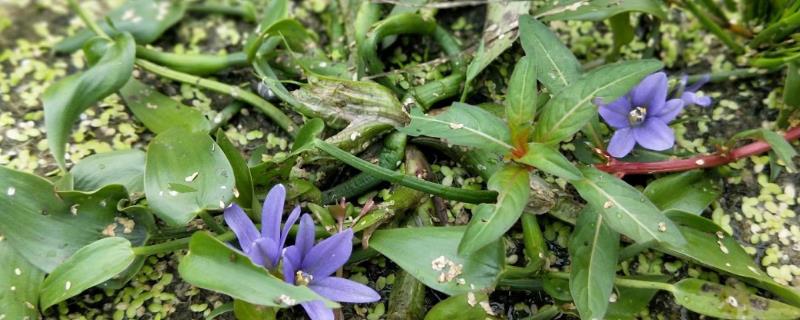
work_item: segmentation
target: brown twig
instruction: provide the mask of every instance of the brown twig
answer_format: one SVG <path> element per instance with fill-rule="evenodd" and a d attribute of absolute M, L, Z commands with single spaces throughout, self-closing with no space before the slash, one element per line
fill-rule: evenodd
<path fill-rule="evenodd" d="M 653 162 L 628 162 L 618 161 L 611 158 L 607 163 L 595 166 L 600 170 L 620 176 L 631 174 L 648 174 L 672 172 L 679 172 L 702 168 L 708 168 L 715 167 L 727 164 L 749 156 L 761 154 L 771 149 L 770 145 L 764 141 L 760 140 L 729 151 L 724 151 L 709 155 L 698 156 L 682 159 L 675 159 Z M 800 127 L 794 127 L 787 131 L 784 137 L 787 141 L 797 140 L 800 136 Z"/>

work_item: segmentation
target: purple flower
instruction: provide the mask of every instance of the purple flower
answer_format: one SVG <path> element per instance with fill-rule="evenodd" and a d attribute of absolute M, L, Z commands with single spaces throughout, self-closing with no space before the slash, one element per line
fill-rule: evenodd
<path fill-rule="evenodd" d="M 684 106 L 684 101 L 680 99 L 666 100 L 668 87 L 666 74 L 662 72 L 657 72 L 646 77 L 626 95 L 609 104 L 599 106 L 599 113 L 605 121 L 616 130 L 609 143 L 608 148 L 609 155 L 619 158 L 626 156 L 634 147 L 637 143 L 647 149 L 660 151 L 668 149 L 674 145 L 675 138 L 673 130 L 667 124 L 675 119 Z"/>
<path fill-rule="evenodd" d="M 344 265 L 351 255 L 353 234 L 352 229 L 347 229 L 315 244 L 314 222 L 309 215 L 305 214 L 301 218 L 295 244 L 286 248 L 283 261 L 283 274 L 286 282 L 297 285 L 304 285 L 320 295 L 336 302 L 359 303 L 366 303 L 380 300 L 380 295 L 371 288 L 344 278 L 332 276 L 333 273 Z M 312 320 L 333 320 L 334 316 L 332 309 L 327 308 L 322 301 L 312 301 L 301 304 Z"/>
<path fill-rule="evenodd" d="M 695 93 L 705 84 L 710 80 L 710 75 L 705 74 L 696 82 L 690 86 L 686 87 L 688 77 L 684 75 L 681 79 L 680 82 L 678 91 L 683 88 L 684 88 L 680 98 L 684 101 L 684 106 L 697 105 L 704 107 L 708 107 L 712 101 L 710 97 L 704 96 L 699 96 Z"/>
<path fill-rule="evenodd" d="M 286 194 L 286 188 L 279 183 L 270 190 L 263 204 L 262 213 L 262 229 L 260 234 L 256 227 L 240 206 L 234 204 L 224 210 L 224 218 L 226 222 L 236 235 L 242 250 L 254 263 L 269 269 L 273 269 L 277 267 L 290 229 L 300 215 L 300 207 L 298 206 L 291 212 L 282 230 L 280 229 Z"/>

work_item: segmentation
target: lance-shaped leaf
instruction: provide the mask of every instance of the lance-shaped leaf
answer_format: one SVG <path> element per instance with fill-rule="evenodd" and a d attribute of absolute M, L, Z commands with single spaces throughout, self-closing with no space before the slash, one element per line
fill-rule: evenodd
<path fill-rule="evenodd" d="M 527 1 L 514 1 L 516 2 L 503 3 L 489 2 L 486 11 L 486 16 L 480 48 L 468 67 L 467 76 L 467 84 L 474 78 L 503 52 L 512 46 L 519 34 L 518 23 L 518 19 L 520 15 L 528 13 L 531 7 L 531 3 Z"/>
<path fill-rule="evenodd" d="M 253 208 L 255 196 L 254 193 L 254 187 L 252 175 L 249 167 L 244 157 L 231 141 L 227 137 L 221 128 L 216 133 L 216 142 L 225 155 L 231 165 L 235 180 L 235 188 L 234 195 L 236 203 L 245 208 Z M 301 128 L 300 132 L 304 132 Z"/>
<path fill-rule="evenodd" d="M 510 138 L 508 128 L 502 119 L 479 107 L 461 103 L 455 103 L 443 112 L 434 116 L 424 115 L 420 109 L 414 109 L 411 113 L 411 123 L 407 126 L 398 130 L 412 136 L 427 136 L 441 138 L 452 144 L 473 147 L 492 151 L 496 153 L 506 153 L 513 147 L 509 144 Z"/>
<path fill-rule="evenodd" d="M 150 143 L 147 152 L 144 183 L 145 193 L 150 206 L 158 217 L 173 225 L 185 225 L 202 210 L 220 210 L 228 206 L 233 197 L 234 179 L 234 172 L 221 148 L 204 132 L 190 132 L 183 128 L 177 127 L 161 133 Z"/>
<path fill-rule="evenodd" d="M 646 76 L 663 67 L 660 61 L 654 60 L 636 60 L 608 64 L 590 71 L 560 92 L 544 106 L 534 131 L 534 141 L 544 143 L 557 143 L 567 139 L 586 125 L 598 111 L 594 102 L 598 99 L 606 103 L 613 101 L 625 94 Z"/>
<path fill-rule="evenodd" d="M 96 154 L 82 159 L 71 168 L 70 172 L 74 179 L 74 189 L 80 191 L 94 191 L 108 185 L 115 184 L 123 185 L 130 194 L 144 193 L 143 181 L 145 162 L 145 153 L 137 149 L 123 150 Z"/>
<path fill-rule="evenodd" d="M 190 284 L 206 289 L 216 291 L 253 304 L 275 307 L 287 307 L 292 304 L 315 300 L 323 301 L 329 307 L 338 307 L 338 305 L 316 294 L 305 286 L 296 286 L 289 284 L 267 272 L 263 267 L 253 264 L 250 258 L 204 232 L 197 232 L 192 236 L 189 246 L 189 252 L 181 259 L 178 268 L 181 277 Z"/>
<path fill-rule="evenodd" d="M 650 14 L 660 19 L 666 19 L 666 11 L 661 1 L 653 0 L 620 1 L 614 0 L 594 0 L 590 1 L 580 0 L 563 0 L 559 1 L 555 1 L 553 5 L 543 7 L 537 10 L 536 16 L 546 21 L 557 20 L 578 20 L 601 21 L 621 13 L 630 12 L 641 12 Z"/>
<path fill-rule="evenodd" d="M 130 79 L 120 90 L 120 94 L 126 105 L 136 117 L 139 120 L 151 131 L 155 133 L 159 133 L 178 126 L 184 127 L 192 131 L 210 131 L 211 125 L 202 112 L 196 109 L 186 106 L 179 102 L 164 95 L 152 88 L 135 79 Z"/>
<path fill-rule="evenodd" d="M 80 249 L 62 264 L 55 268 L 42 283 L 40 294 L 41 307 L 44 311 L 51 306 L 78 294 L 87 289 L 113 277 L 123 271 L 134 261 L 135 255 L 130 243 L 127 239 L 119 237 L 109 237 L 94 242 Z"/>
<path fill-rule="evenodd" d="M 489 303 L 489 298 L 487 294 L 483 292 L 471 292 L 465 294 L 455 295 L 441 301 L 431 308 L 429 312 L 425 315 L 425 320 L 445 320 L 449 319 L 472 320 L 479 320 L 492 319 L 482 305 Z"/>
<path fill-rule="evenodd" d="M 661 213 L 659 209 L 654 205 L 639 191 L 620 179 L 589 166 L 580 169 L 585 178 L 571 182 L 583 199 L 602 214 L 607 225 L 616 231 L 640 243 L 652 241 L 662 242 L 677 245 L 683 245 L 685 240 L 674 223 Z"/>
<path fill-rule="evenodd" d="M 508 85 L 508 93 L 506 99 L 506 116 L 513 140 L 515 144 L 522 144 L 527 143 L 528 135 L 536 113 L 537 99 L 536 61 L 530 56 L 526 56 L 517 62 Z"/>
<path fill-rule="evenodd" d="M 708 175 L 705 171 L 696 170 L 674 174 L 662 177 L 649 183 L 643 193 L 662 211 L 675 210 L 689 212 L 699 215 L 714 201 L 721 195 L 721 187 L 718 181 Z"/>
<path fill-rule="evenodd" d="M 533 57 L 537 60 L 535 64 L 537 78 L 552 94 L 556 94 L 569 85 L 575 82 L 581 75 L 581 66 L 573 54 L 558 38 L 558 37 L 543 24 L 529 15 L 519 17 L 519 28 L 521 32 L 521 43 L 526 55 Z"/>
<path fill-rule="evenodd" d="M 44 273 L 38 269 L 14 249 L 9 241 L 0 241 L 0 287 L 3 288 L 0 292 L 0 315 L 4 315 L 8 319 L 38 319 L 39 315 L 37 306 L 39 298 L 39 288 L 44 278 Z"/>
<path fill-rule="evenodd" d="M 74 122 L 85 109 L 114 92 L 124 85 L 131 76 L 135 55 L 135 45 L 133 37 L 127 33 L 123 33 L 114 37 L 113 41 L 100 59 L 86 71 L 69 76 L 51 85 L 45 92 L 42 97 L 45 115 L 48 145 L 56 161 L 62 169 L 65 168 L 65 146 L 71 127 Z"/>
<path fill-rule="evenodd" d="M 188 3 L 181 1 L 147 0 L 128 0 L 122 5 L 109 12 L 107 16 L 113 23 L 113 30 L 103 18 L 98 23 L 105 32 L 110 33 L 116 30 L 130 33 L 138 44 L 147 44 L 155 41 L 168 29 L 183 18 Z M 85 42 L 95 35 L 91 30 L 85 29 L 55 45 L 55 51 L 60 52 L 70 52 L 80 49 Z"/>
<path fill-rule="evenodd" d="M 619 246 L 619 234 L 611 229 L 604 222 L 604 217 L 595 210 L 588 206 L 581 212 L 569 243 L 569 249 L 571 260 L 570 283 L 570 292 L 582 319 L 603 319 L 609 305 L 609 298 L 613 290 Z"/>
<path fill-rule="evenodd" d="M 529 198 L 529 173 L 525 168 L 515 165 L 507 165 L 493 175 L 489 180 L 487 185 L 490 190 L 494 190 L 498 192 L 496 204 L 480 204 L 473 211 L 473 216 L 458 247 L 458 253 L 462 255 L 468 255 L 498 240 L 516 223 L 526 206 Z"/>
<path fill-rule="evenodd" d="M 18 252 L 39 269 L 49 272 L 82 247 L 108 235 L 123 236 L 132 240 L 146 236 L 145 226 L 118 214 L 116 204 L 127 195 L 123 187 L 116 185 L 111 185 L 91 194 L 73 191 L 56 194 L 54 186 L 48 181 L 34 175 L 13 170 L 0 166 L 0 229 L 0 233 Z"/>
<path fill-rule="evenodd" d="M 694 312 L 713 317 L 724 319 L 796 319 L 800 318 L 800 309 L 777 301 L 761 297 L 742 289 L 722 285 L 694 278 L 686 278 L 675 284 L 672 292 L 675 297 L 675 302 Z"/>
<path fill-rule="evenodd" d="M 565 157 L 559 152 L 550 146 L 537 143 L 529 143 L 527 149 L 527 153 L 516 161 L 535 167 L 543 171 L 565 179 L 569 181 L 576 180 L 583 178 L 582 173 Z"/>
<path fill-rule="evenodd" d="M 455 295 L 472 291 L 478 291 L 494 287 L 504 263 L 504 249 L 501 241 L 497 241 L 469 255 L 461 256 L 457 253 L 458 244 L 465 231 L 465 227 L 426 227 L 422 228 L 407 228 L 380 230 L 376 232 L 370 240 L 370 246 L 399 265 L 404 270 L 431 288 L 450 295 Z"/>

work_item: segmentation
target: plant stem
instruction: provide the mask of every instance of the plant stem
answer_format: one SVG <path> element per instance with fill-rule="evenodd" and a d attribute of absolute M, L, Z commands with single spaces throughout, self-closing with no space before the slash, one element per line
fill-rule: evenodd
<path fill-rule="evenodd" d="M 187 10 L 191 12 L 210 14 L 219 14 L 243 17 L 245 21 L 251 22 L 256 20 L 256 15 L 254 9 L 250 6 L 245 5 L 236 7 L 222 4 L 206 3 L 201 4 L 192 4 L 188 6 Z M 249 4 L 249 2 L 242 2 L 245 4 Z"/>
<path fill-rule="evenodd" d="M 649 174 L 671 172 L 679 172 L 702 168 L 708 168 L 715 167 L 727 164 L 749 156 L 761 154 L 771 149 L 770 145 L 764 141 L 760 140 L 732 150 L 728 152 L 723 151 L 716 154 L 680 159 L 669 160 L 653 162 L 629 162 L 617 161 L 612 158 L 608 163 L 595 166 L 599 169 L 603 171 L 620 175 L 635 174 Z M 800 138 L 800 127 L 794 127 L 787 131 L 784 137 L 787 141 L 792 141 Z"/>
<path fill-rule="evenodd" d="M 218 234 L 222 234 L 223 233 L 227 231 L 216 221 L 214 217 L 210 215 L 207 211 L 203 210 L 198 214 L 208 227 L 214 232 Z"/>
<path fill-rule="evenodd" d="M 242 105 L 239 101 L 235 101 L 223 108 L 213 120 L 212 118 L 212 128 L 208 132 L 214 133 L 223 125 L 227 123 L 233 116 L 241 110 Z"/>
<path fill-rule="evenodd" d="M 670 292 L 674 292 L 675 288 L 672 284 L 666 283 L 631 279 L 616 277 L 614 280 L 614 284 L 618 286 L 626 287 L 630 288 L 649 289 L 662 290 Z M 565 272 L 548 272 L 546 276 L 562 279 L 569 280 L 569 273 Z"/>
<path fill-rule="evenodd" d="M 710 18 L 694 4 L 693 0 L 680 1 L 684 7 L 691 12 L 694 16 L 698 18 L 699 22 L 713 33 L 725 44 L 738 55 L 744 53 L 744 48 L 728 33 Z"/>
<path fill-rule="evenodd" d="M 141 256 L 147 256 L 162 253 L 166 253 L 187 248 L 190 241 L 191 237 L 185 237 L 187 238 L 182 238 L 151 245 L 132 248 L 135 254 Z M 224 242 L 233 240 L 235 237 L 234 232 L 230 231 L 216 236 L 217 239 Z"/>
<path fill-rule="evenodd" d="M 175 70 L 197 75 L 201 75 L 212 74 L 231 67 L 242 67 L 247 65 L 247 55 L 243 52 L 238 52 L 222 55 L 198 54 L 178 54 L 169 52 L 165 52 L 138 45 L 136 49 L 136 54 L 138 58 L 142 58 Z"/>
<path fill-rule="evenodd" d="M 142 59 L 136 59 L 136 64 L 140 67 L 148 71 L 163 77 L 189 84 L 194 85 L 224 94 L 228 94 L 235 99 L 246 102 L 254 106 L 263 112 L 279 126 L 293 136 L 296 131 L 295 125 L 290 118 L 272 104 L 253 93 L 248 90 L 243 90 L 237 87 L 226 84 L 213 80 L 203 78 L 173 70 Z"/>
<path fill-rule="evenodd" d="M 87 11 L 86 11 L 78 4 L 77 0 L 68 0 L 68 4 L 72 10 L 76 11 L 82 21 L 96 34 L 103 37 L 110 38 L 99 26 L 92 18 Z"/>
<path fill-rule="evenodd" d="M 756 77 L 780 70 L 782 68 L 770 68 L 766 69 L 756 68 L 737 68 L 737 69 L 715 72 L 711 72 L 709 80 L 711 82 L 724 82 L 744 79 Z M 698 74 L 696 75 L 692 75 L 687 78 L 687 83 L 693 83 L 703 78 L 707 74 Z"/>

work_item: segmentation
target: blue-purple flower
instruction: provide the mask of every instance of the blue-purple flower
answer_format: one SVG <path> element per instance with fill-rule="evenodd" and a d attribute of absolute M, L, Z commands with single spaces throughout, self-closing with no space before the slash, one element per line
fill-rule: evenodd
<path fill-rule="evenodd" d="M 700 88 L 710 80 L 710 75 L 705 74 L 696 82 L 690 86 L 686 87 L 688 77 L 684 75 L 681 78 L 679 85 L 679 90 L 683 89 L 680 97 L 684 102 L 684 106 L 697 105 L 704 107 L 709 107 L 712 101 L 710 97 L 706 96 L 698 96 L 696 93 Z"/>
<path fill-rule="evenodd" d="M 224 218 L 226 222 L 236 235 L 242 251 L 256 264 L 269 269 L 277 268 L 289 231 L 300 215 L 300 207 L 298 206 L 291 212 L 282 230 L 281 226 L 286 190 L 283 185 L 278 184 L 270 190 L 263 204 L 262 211 L 262 226 L 260 234 L 254 224 L 240 206 L 234 204 L 224 210 Z"/>
<path fill-rule="evenodd" d="M 659 151 L 669 149 L 674 145 L 675 139 L 674 132 L 668 125 L 680 112 L 684 106 L 684 101 L 680 99 L 673 99 L 667 100 L 668 83 L 666 74 L 662 72 L 657 72 L 646 77 L 626 95 L 609 104 L 599 106 L 599 113 L 605 121 L 616 130 L 607 148 L 610 155 L 619 158 L 623 157 L 630 153 L 637 143 L 647 149 Z"/>
<path fill-rule="evenodd" d="M 283 255 L 283 275 L 286 282 L 293 284 L 306 286 L 321 296 L 337 302 L 358 303 L 366 303 L 380 300 L 380 295 L 372 289 L 359 283 L 332 275 L 348 261 L 352 251 L 352 245 L 353 233 L 352 229 L 347 229 L 315 244 L 314 222 L 308 214 L 304 214 L 300 222 L 295 244 L 286 248 Z M 334 315 L 332 309 L 326 307 L 322 301 L 313 301 L 300 303 L 312 320 L 334 320 Z"/>

